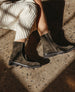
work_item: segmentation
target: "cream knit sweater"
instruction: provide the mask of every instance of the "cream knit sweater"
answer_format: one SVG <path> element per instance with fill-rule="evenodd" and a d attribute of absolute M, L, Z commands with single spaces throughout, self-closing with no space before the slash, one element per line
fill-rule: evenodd
<path fill-rule="evenodd" d="M 31 28 L 33 25 L 37 15 L 37 7 L 34 1 L 35 0 L 21 0 L 19 1 L 15 2 L 17 3 L 6 3 L 6 2 L 0 5 L 0 27 L 4 29 L 9 29 L 15 31 L 16 31 L 15 40 L 15 41 L 21 39 L 27 38 L 30 32 Z"/>

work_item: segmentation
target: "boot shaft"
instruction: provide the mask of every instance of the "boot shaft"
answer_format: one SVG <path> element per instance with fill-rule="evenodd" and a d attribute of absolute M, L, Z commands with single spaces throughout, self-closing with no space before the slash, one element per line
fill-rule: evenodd
<path fill-rule="evenodd" d="M 11 61 L 13 58 L 13 60 L 17 58 L 17 57 L 20 53 L 24 54 L 24 49 L 25 43 L 19 42 L 13 42 L 13 48 L 12 53 L 10 57 Z"/>

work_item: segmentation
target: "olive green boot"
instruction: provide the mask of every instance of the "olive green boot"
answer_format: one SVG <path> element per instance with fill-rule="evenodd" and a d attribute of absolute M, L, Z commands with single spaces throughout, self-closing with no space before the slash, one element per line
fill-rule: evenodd
<path fill-rule="evenodd" d="M 40 67 L 40 64 L 36 62 L 27 62 L 29 61 L 25 60 L 24 55 L 25 57 L 25 43 L 19 42 L 14 42 L 13 45 L 13 50 L 11 56 L 10 55 L 9 65 L 15 65 L 25 67 L 31 68 L 35 68 Z"/>
<path fill-rule="evenodd" d="M 66 53 L 74 49 L 75 49 L 75 46 L 71 45 L 67 46 L 62 47 L 64 46 L 60 46 L 55 43 L 54 42 L 50 34 L 48 33 L 42 36 L 41 37 L 41 43 L 43 43 L 43 53 L 44 57 L 50 57 L 60 54 Z"/>

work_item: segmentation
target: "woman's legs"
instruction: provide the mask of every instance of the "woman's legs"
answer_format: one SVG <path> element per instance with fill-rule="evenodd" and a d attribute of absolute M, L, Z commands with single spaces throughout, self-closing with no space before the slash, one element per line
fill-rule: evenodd
<path fill-rule="evenodd" d="M 49 32 L 48 31 L 47 21 L 46 20 L 43 8 L 41 1 L 42 0 L 35 0 L 35 1 L 40 7 L 40 14 L 37 26 L 38 28 L 39 36 L 40 34 L 43 44 L 44 52 L 44 56 L 47 57 L 53 56 L 59 54 L 65 53 L 72 50 L 73 49 L 75 49 L 75 47 L 73 46 L 65 47 L 63 48 L 54 43 L 54 42 Z M 61 48 L 61 49 L 60 50 L 60 48 Z"/>
<path fill-rule="evenodd" d="M 23 11 L 21 15 L 20 13 L 20 20 L 19 18 L 20 22 L 20 24 L 19 22 L 20 26 L 16 26 L 19 28 L 24 30 L 22 30 L 16 31 L 16 33 L 13 45 L 13 49 L 9 62 L 10 65 L 15 64 L 26 66 L 29 66 L 27 65 L 31 66 L 35 66 L 35 67 L 40 65 L 38 64 L 42 65 L 40 64 L 45 64 L 49 63 L 49 59 L 45 59 L 45 61 L 44 58 L 41 58 L 41 60 L 42 62 L 39 62 L 39 59 L 34 57 L 34 55 L 33 57 L 31 53 L 31 58 L 28 57 L 30 56 L 26 53 L 25 52 L 25 44 L 26 40 L 25 37 L 26 39 L 29 35 L 30 30 L 34 22 L 37 15 L 35 14 L 38 12 L 33 11 L 35 10 L 35 6 L 33 10 L 33 6 L 33 5 L 30 4 L 29 6 L 28 4 L 27 11 Z M 23 58 L 20 59 L 17 59 L 19 56 Z M 45 62 L 46 63 L 41 63 L 43 62 L 44 59 Z M 31 46 L 31 44 L 29 48 L 28 46 L 28 50 Z M 24 17 L 23 14 L 26 14 Z M 26 56 L 27 54 L 27 58 Z M 22 28 L 23 27 L 25 28 Z M 28 62 L 29 61 L 31 62 Z"/>

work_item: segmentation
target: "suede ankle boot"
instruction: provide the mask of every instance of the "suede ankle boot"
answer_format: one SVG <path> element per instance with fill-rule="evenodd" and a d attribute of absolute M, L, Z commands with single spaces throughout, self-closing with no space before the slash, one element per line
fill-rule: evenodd
<path fill-rule="evenodd" d="M 14 42 L 13 45 L 13 50 L 11 56 L 10 55 L 9 65 L 15 65 L 25 67 L 31 68 L 35 68 L 40 67 L 40 64 L 36 62 L 27 62 L 29 61 L 25 60 L 24 55 L 25 57 L 25 43 L 21 42 Z"/>
<path fill-rule="evenodd" d="M 28 41 L 25 47 L 25 59 L 30 62 L 36 62 L 40 63 L 41 66 L 49 63 L 51 61 L 47 58 L 43 58 L 45 57 L 40 56 L 37 50 L 37 47 L 40 40 L 40 36 L 39 35 L 35 30 L 30 36 Z"/>
<path fill-rule="evenodd" d="M 74 49 L 75 49 L 75 46 L 72 45 L 66 46 L 65 47 L 57 45 L 53 40 L 50 34 L 48 33 L 42 36 L 41 37 L 41 41 L 43 44 L 43 53 L 44 57 L 50 57 L 60 54 L 66 53 Z"/>
<path fill-rule="evenodd" d="M 25 55 L 25 59 L 30 62 L 36 62 L 40 63 L 41 67 L 43 65 L 49 64 L 48 63 L 51 61 L 47 58 L 42 57 L 37 54 L 38 55 L 32 54 L 34 55 L 30 54 L 32 55 L 26 54 Z"/>

